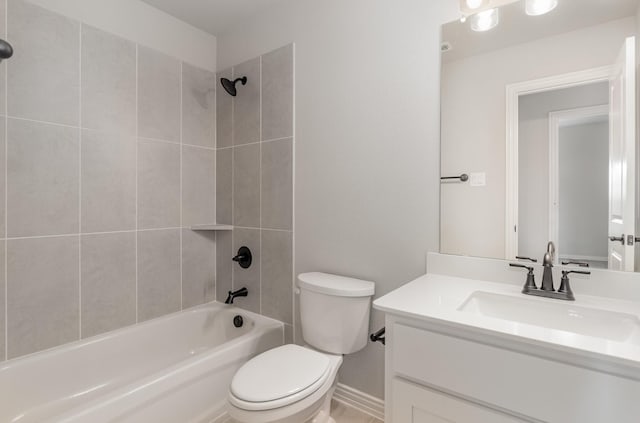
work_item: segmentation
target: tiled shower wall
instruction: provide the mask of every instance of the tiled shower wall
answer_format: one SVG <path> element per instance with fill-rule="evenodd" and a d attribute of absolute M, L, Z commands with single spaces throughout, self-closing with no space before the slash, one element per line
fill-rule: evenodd
<path fill-rule="evenodd" d="M 0 34 L 14 45 L 15 56 L 1 64 L 0 89 L 0 214 L 0 359 L 12 358 L 90 336 L 215 299 L 215 235 L 190 231 L 189 225 L 215 222 L 215 75 L 139 45 L 40 8 L 22 0 L 0 0 Z"/>
<path fill-rule="evenodd" d="M 285 335 L 287 343 L 293 339 L 293 206 L 294 126 L 294 45 L 289 45 L 218 73 L 218 79 L 224 77 L 231 79 L 245 76 L 249 79 L 247 85 L 237 84 L 237 97 L 232 97 L 220 88 L 217 93 L 217 222 L 235 225 L 233 233 L 218 233 L 217 263 L 218 299 L 224 298 L 228 290 L 246 286 L 249 290 L 248 297 L 235 300 L 239 306 L 282 321 L 286 324 Z M 249 269 L 244 269 L 230 260 L 241 246 L 250 247 L 255 261 Z"/>

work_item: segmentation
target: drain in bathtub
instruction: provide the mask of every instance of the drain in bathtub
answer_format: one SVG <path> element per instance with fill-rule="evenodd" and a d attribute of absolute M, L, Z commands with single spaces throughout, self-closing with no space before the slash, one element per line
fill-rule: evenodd
<path fill-rule="evenodd" d="M 238 328 L 242 327 L 244 323 L 243 321 L 243 317 L 239 315 L 236 315 L 233 319 L 233 323 L 236 328 Z"/>

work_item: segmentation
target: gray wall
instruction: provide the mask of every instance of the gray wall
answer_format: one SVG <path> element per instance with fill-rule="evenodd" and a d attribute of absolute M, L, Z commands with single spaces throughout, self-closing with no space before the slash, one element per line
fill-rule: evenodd
<path fill-rule="evenodd" d="M 549 239 L 549 112 L 607 104 L 609 96 L 608 82 L 521 96 L 519 100 L 519 160 L 518 165 L 519 179 L 518 254 L 523 256 L 538 257 L 544 252 Z"/>
<path fill-rule="evenodd" d="M 0 18 L 0 34 L 14 45 L 15 56 L 1 65 L 0 118 L 0 174 L 2 178 L 0 197 L 7 199 L 0 208 L 0 262 L 4 268 L 0 274 L 0 358 L 11 358 L 90 336 L 192 306 L 215 298 L 215 236 L 188 230 L 190 224 L 215 222 L 215 76 L 171 57 L 19 0 L 9 0 L 7 20 Z M 5 1 L 0 2 L 0 12 L 5 13 Z"/>
<path fill-rule="evenodd" d="M 217 182 L 217 211 L 218 223 L 234 224 L 233 233 L 226 232 L 218 234 L 217 264 L 218 299 L 223 302 L 228 290 L 246 287 L 250 290 L 248 297 L 235 300 L 238 306 L 278 319 L 285 323 L 287 341 L 291 341 L 293 334 L 293 269 L 293 153 L 294 147 L 293 130 L 294 46 L 290 44 L 217 73 L 217 77 L 232 79 L 245 76 L 249 79 L 246 86 L 237 83 L 237 97 L 232 97 L 221 88 L 217 92 L 218 119 Z M 241 246 L 249 247 L 253 255 L 253 263 L 249 269 L 244 269 L 230 260 Z"/>
<path fill-rule="evenodd" d="M 458 2 L 454 0 L 433 2 L 406 0 L 390 2 L 359 0 L 297 0 L 283 3 L 218 37 L 218 64 L 223 69 L 291 42 L 296 43 L 295 124 L 295 274 L 311 271 L 322 271 L 376 281 L 376 296 L 383 295 L 425 272 L 425 252 L 439 250 L 439 46 L 440 23 L 457 18 Z M 341 382 L 378 397 L 384 397 L 384 348 L 379 344 L 369 344 L 363 351 L 345 357 L 339 376 Z M 384 314 L 374 311 L 370 327 L 373 331 L 384 325 Z M 296 342 L 302 342 L 299 329 L 299 314 L 295 311 Z"/>
<path fill-rule="evenodd" d="M 596 257 L 607 261 L 608 237 L 609 177 L 609 126 L 607 121 L 574 125 L 561 128 L 559 132 L 559 196 L 560 200 L 559 215 L 559 251 L 562 257 L 580 258 L 587 257 Z"/>

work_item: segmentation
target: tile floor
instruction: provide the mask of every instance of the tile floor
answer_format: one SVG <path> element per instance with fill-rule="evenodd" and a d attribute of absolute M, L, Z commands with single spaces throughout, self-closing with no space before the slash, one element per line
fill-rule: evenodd
<path fill-rule="evenodd" d="M 357 410 L 347 406 L 341 403 L 336 401 L 332 401 L 332 406 L 331 415 L 336 421 L 336 423 L 383 423 L 383 421 L 370 416 Z"/>
<path fill-rule="evenodd" d="M 355 409 L 336 401 L 332 401 L 332 405 L 331 416 L 335 419 L 336 423 L 383 423 L 383 421 L 370 416 Z M 223 423 L 233 423 L 233 420 L 229 419 Z"/>

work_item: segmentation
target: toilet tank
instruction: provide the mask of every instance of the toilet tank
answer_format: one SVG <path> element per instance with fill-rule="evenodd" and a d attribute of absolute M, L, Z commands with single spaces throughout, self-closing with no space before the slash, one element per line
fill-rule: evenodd
<path fill-rule="evenodd" d="M 298 279 L 298 286 L 300 290 L 300 308 L 302 335 L 305 342 L 316 349 L 335 354 L 349 354 L 358 351 L 366 346 L 368 339 L 371 298 L 374 294 L 375 286 L 373 282 L 317 272 L 299 274 Z"/>

